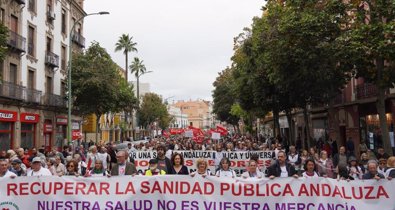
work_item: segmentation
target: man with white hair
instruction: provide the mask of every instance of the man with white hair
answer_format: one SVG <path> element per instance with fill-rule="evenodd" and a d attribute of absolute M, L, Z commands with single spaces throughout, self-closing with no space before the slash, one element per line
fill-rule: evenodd
<path fill-rule="evenodd" d="M 379 173 L 377 169 L 378 168 L 378 164 L 377 161 L 373 160 L 369 160 L 367 165 L 368 167 L 368 172 L 364 174 L 362 178 L 365 180 L 368 179 L 374 179 L 378 180 L 383 179 L 385 178 L 383 174 Z"/>
<path fill-rule="evenodd" d="M 9 160 L 7 159 L 0 159 L 0 178 L 7 177 L 15 178 L 17 175 L 14 173 L 8 170 L 9 166 Z"/>
<path fill-rule="evenodd" d="M 27 173 L 27 176 L 52 176 L 52 173 L 48 169 L 43 167 L 41 163 L 41 159 L 40 157 L 37 157 L 33 158 L 31 166 L 31 171 L 30 169 Z"/>

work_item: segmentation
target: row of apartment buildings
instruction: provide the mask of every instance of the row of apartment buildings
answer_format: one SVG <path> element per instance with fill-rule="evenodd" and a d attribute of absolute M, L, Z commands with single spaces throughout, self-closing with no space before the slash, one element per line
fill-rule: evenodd
<path fill-rule="evenodd" d="M 48 149 L 55 146 L 60 148 L 64 143 L 67 130 L 67 110 L 65 96 L 66 79 L 70 38 L 73 43 L 71 47 L 73 51 L 81 51 L 85 46 L 85 39 L 83 35 L 83 22 L 77 23 L 72 38 L 69 33 L 76 20 L 86 15 L 83 5 L 84 0 L 2 0 L 0 4 L 0 23 L 4 25 L 9 29 L 8 48 L 8 53 L 6 57 L 0 64 L 0 74 L 1 78 L 0 91 L 0 150 L 18 147 L 28 148 L 44 146 Z M 72 115 L 72 131 L 76 133 L 80 131 L 82 118 Z"/>

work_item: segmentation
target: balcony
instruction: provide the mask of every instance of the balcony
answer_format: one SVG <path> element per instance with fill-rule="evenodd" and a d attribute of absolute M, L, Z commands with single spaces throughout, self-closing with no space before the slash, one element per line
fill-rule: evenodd
<path fill-rule="evenodd" d="M 26 89 L 25 101 L 31 103 L 33 103 L 40 104 L 41 96 L 42 96 L 42 92 L 37 90 L 31 89 Z"/>
<path fill-rule="evenodd" d="M 45 60 L 45 64 L 51 67 L 55 68 L 59 67 L 59 56 L 52 52 L 47 51 L 46 53 Z"/>
<path fill-rule="evenodd" d="M 25 91 L 25 87 L 15 84 L 10 82 L 2 81 L 0 85 L 0 96 L 2 97 L 14 99 L 19 100 L 23 100 L 24 95 Z"/>
<path fill-rule="evenodd" d="M 26 4 L 25 0 L 15 0 L 15 2 L 21 5 L 23 4 L 24 6 Z"/>
<path fill-rule="evenodd" d="M 49 106 L 62 107 L 66 107 L 66 102 L 62 96 L 54 94 L 48 93 L 46 95 L 45 104 Z"/>
<path fill-rule="evenodd" d="M 11 31 L 9 31 L 9 38 L 8 43 L 7 43 L 10 48 L 15 51 L 20 53 L 25 52 L 26 38 L 20 35 L 15 32 Z"/>
<path fill-rule="evenodd" d="M 85 38 L 80 34 L 76 32 L 74 32 L 72 36 L 72 41 L 78 45 L 83 48 L 85 47 Z"/>
<path fill-rule="evenodd" d="M 363 83 L 365 84 L 357 85 L 356 87 L 357 95 L 357 99 L 364 99 L 374 97 L 376 97 L 378 93 L 378 90 L 376 85 L 369 83 Z"/>

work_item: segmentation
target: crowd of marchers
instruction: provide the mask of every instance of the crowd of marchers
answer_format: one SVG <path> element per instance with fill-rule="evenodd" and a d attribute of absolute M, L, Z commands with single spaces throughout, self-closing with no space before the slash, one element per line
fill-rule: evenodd
<path fill-rule="evenodd" d="M 209 140 L 197 143 L 190 138 L 177 136 L 173 137 L 159 137 L 139 143 L 130 142 L 121 147 L 112 143 L 102 144 L 96 144 L 92 141 L 86 144 L 82 144 L 75 147 L 64 146 L 61 151 L 54 147 L 51 151 L 33 148 L 29 149 L 21 148 L 5 151 L 0 151 L 0 177 L 37 176 L 80 176 L 78 177 L 141 175 L 149 176 L 162 175 L 188 175 L 192 177 L 200 176 L 237 177 L 229 159 L 223 156 L 224 152 L 243 151 L 270 151 L 274 154 L 270 165 L 266 166 L 259 165 L 259 157 L 253 156 L 248 161 L 245 172 L 240 176 L 247 179 L 251 178 L 300 177 L 309 178 L 322 177 L 347 180 L 378 179 L 391 179 L 395 177 L 395 156 L 389 156 L 381 146 L 375 151 L 369 150 L 363 142 L 359 146 L 360 154 L 356 154 L 352 139 L 348 139 L 345 146 L 337 146 L 334 140 L 323 143 L 317 143 L 312 147 L 306 150 L 297 145 L 284 146 L 281 140 L 273 138 L 251 138 L 244 136 L 229 136 L 217 141 Z M 192 172 L 185 166 L 183 156 L 177 152 L 182 150 L 195 150 L 212 151 L 216 153 L 214 161 L 215 170 L 211 171 L 208 166 L 208 159 L 199 159 L 195 161 L 196 169 Z M 149 160 L 149 168 L 140 174 L 135 166 L 134 153 L 139 151 L 157 151 L 157 158 Z"/>

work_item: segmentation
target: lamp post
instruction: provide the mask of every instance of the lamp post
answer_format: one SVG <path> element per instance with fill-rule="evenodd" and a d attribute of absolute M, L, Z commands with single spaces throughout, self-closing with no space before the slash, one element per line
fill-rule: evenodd
<path fill-rule="evenodd" d="M 151 73 L 154 71 L 148 71 L 144 72 L 140 72 L 142 73 L 136 75 L 137 89 L 136 88 L 137 98 L 137 104 L 136 119 L 136 126 L 139 127 L 139 110 L 140 106 L 139 108 L 140 101 L 139 88 L 139 80 L 140 76 L 144 75 L 145 74 Z"/>
<path fill-rule="evenodd" d="M 71 119 L 72 103 L 71 81 L 72 61 L 72 44 L 75 26 L 82 20 L 86 17 L 88 16 L 95 15 L 106 15 L 111 13 L 104 11 L 101 12 L 95 13 L 91 13 L 84 16 L 75 21 L 70 31 L 69 36 L 69 53 L 68 72 L 68 81 L 67 85 L 68 91 L 68 112 L 67 131 L 67 137 L 68 143 L 70 143 L 72 139 L 72 123 Z"/>

